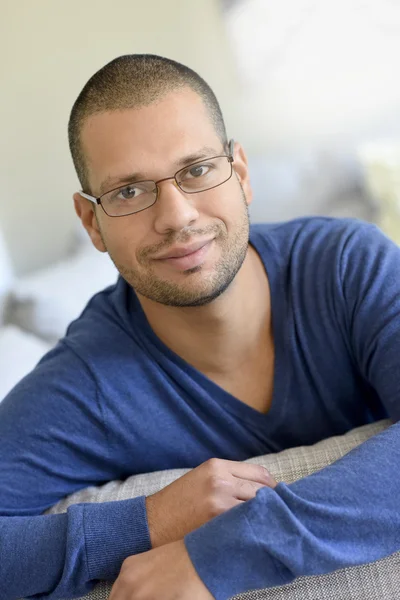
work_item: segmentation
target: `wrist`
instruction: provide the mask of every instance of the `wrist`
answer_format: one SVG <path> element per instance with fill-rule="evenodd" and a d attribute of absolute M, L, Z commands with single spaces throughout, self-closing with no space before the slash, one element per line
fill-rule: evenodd
<path fill-rule="evenodd" d="M 169 540 L 165 540 L 160 527 L 160 521 L 162 522 L 158 514 L 156 493 L 147 497 L 146 498 L 145 503 L 149 533 L 151 545 L 153 549 L 168 543 Z"/>

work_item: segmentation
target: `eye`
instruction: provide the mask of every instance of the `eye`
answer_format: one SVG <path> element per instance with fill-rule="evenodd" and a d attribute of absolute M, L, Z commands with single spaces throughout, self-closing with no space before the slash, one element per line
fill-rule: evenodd
<path fill-rule="evenodd" d="M 186 171 L 182 174 L 182 178 L 188 180 L 186 179 L 198 178 L 204 176 L 208 174 L 212 166 L 204 164 L 199 164 L 191 167 Z"/>
<path fill-rule="evenodd" d="M 139 196 L 149 191 L 147 187 L 143 185 L 137 184 L 130 184 L 120 188 L 119 188 L 107 196 L 107 200 L 111 202 L 120 201 L 129 201 L 135 199 Z"/>
<path fill-rule="evenodd" d="M 135 198 L 141 194 L 144 193 L 145 190 L 137 186 L 131 185 L 129 185 L 123 188 L 122 188 L 117 191 L 117 196 L 119 199 L 128 200 Z"/>

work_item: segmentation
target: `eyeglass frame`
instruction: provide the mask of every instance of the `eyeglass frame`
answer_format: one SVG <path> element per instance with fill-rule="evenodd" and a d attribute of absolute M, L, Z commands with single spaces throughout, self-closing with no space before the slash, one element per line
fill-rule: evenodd
<path fill-rule="evenodd" d="M 157 181 L 151 180 L 144 180 L 127 183 L 126 186 L 119 186 L 105 192 L 98 197 L 93 196 L 84 192 L 82 190 L 78 192 L 81 196 L 95 204 L 100 205 L 106 215 L 112 218 L 116 218 L 123 217 L 138 213 L 148 209 L 156 203 L 159 197 L 159 183 L 169 180 L 174 179 L 177 186 L 184 194 L 192 194 L 199 193 L 213 189 L 227 182 L 232 177 L 234 157 L 233 158 L 234 141 L 232 138 L 228 143 L 228 154 L 208 157 L 190 164 L 177 171 L 173 176 L 164 178 Z M 136 185 L 145 182 L 153 182 L 155 185 L 156 193 L 154 202 L 148 206 L 137 211 L 120 215 L 109 215 L 106 211 L 101 201 L 101 198 L 110 193 L 118 190 L 124 187 L 135 184 Z M 204 161 L 216 159 L 214 158 L 227 158 L 231 166 L 231 174 L 227 179 L 220 183 L 204 190 L 186 191 L 182 189 L 176 177 L 180 172 L 184 171 L 193 166 L 200 164 Z"/>

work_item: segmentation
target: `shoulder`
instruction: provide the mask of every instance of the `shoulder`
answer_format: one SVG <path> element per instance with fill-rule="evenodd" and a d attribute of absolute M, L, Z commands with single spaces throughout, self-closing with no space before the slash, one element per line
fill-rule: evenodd
<path fill-rule="evenodd" d="M 120 341 L 128 335 L 132 335 L 132 323 L 137 316 L 133 302 L 133 290 L 120 275 L 116 283 L 100 291 L 91 298 L 82 312 L 68 327 L 65 335 L 62 339 L 65 345 L 84 358 L 92 352 L 99 353 L 100 348 L 105 348 Z"/>
<path fill-rule="evenodd" d="M 250 238 L 262 239 L 278 247 L 280 246 L 291 247 L 312 241 L 319 243 L 334 239 L 335 241 L 344 240 L 357 232 L 362 232 L 372 229 L 378 229 L 376 226 L 357 219 L 316 216 L 317 217 L 305 217 L 283 222 L 252 224 L 250 230 Z"/>
<path fill-rule="evenodd" d="M 339 219 L 323 217 L 310 217 L 282 223 L 252 225 L 250 238 L 272 277 L 276 274 L 284 286 L 310 297 L 310 291 L 325 298 L 332 297 L 341 298 L 348 302 L 356 300 L 372 288 L 376 292 L 383 288 L 393 296 L 400 293 L 400 248 L 381 231 L 376 225 L 355 219 Z"/>
<path fill-rule="evenodd" d="M 328 217 L 307 217 L 279 223 L 257 224 L 251 226 L 250 240 L 261 252 L 277 254 L 285 263 L 302 262 L 319 264 L 328 260 L 331 266 L 333 262 L 339 264 L 346 260 L 349 255 L 359 255 L 378 247 L 396 247 L 381 231 L 376 225 L 356 219 L 340 219 Z"/>

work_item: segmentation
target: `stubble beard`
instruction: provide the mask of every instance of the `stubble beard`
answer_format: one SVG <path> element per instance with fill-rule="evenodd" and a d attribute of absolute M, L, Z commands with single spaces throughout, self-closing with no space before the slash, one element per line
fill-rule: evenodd
<path fill-rule="evenodd" d="M 225 292 L 232 282 L 243 264 L 247 254 L 249 239 L 249 217 L 248 206 L 242 189 L 242 212 L 235 232 L 230 235 L 219 224 L 200 230 L 191 229 L 173 240 L 176 242 L 184 243 L 195 234 L 200 237 L 215 233 L 213 244 L 219 244 L 221 255 L 212 272 L 199 283 L 190 282 L 201 273 L 203 266 L 199 266 L 185 271 L 181 274 L 187 280 L 181 284 L 163 279 L 157 275 L 152 267 L 152 260 L 145 258 L 147 254 L 155 254 L 154 249 L 146 249 L 139 254 L 138 260 L 143 268 L 142 272 L 137 269 L 128 268 L 115 260 L 110 252 L 101 232 L 102 239 L 112 261 L 123 278 L 137 293 L 153 301 L 164 305 L 176 307 L 197 307 L 207 305 Z"/>

